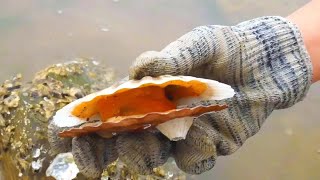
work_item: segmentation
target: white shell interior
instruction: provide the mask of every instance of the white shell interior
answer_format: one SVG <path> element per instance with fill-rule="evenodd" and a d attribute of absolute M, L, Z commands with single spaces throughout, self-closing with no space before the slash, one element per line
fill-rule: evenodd
<path fill-rule="evenodd" d="M 173 120 L 160 124 L 156 127 L 159 131 L 172 141 L 177 141 L 185 139 L 188 132 L 188 131 L 193 123 L 193 121 L 194 117 L 185 117 L 181 118 L 177 118 Z"/>

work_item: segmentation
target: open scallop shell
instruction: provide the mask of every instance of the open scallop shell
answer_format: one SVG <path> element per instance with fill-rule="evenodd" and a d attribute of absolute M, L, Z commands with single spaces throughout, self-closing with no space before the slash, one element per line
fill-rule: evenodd
<path fill-rule="evenodd" d="M 53 118 L 53 123 L 59 127 L 66 129 L 58 134 L 62 137 L 73 137 L 83 135 L 90 133 L 97 133 L 104 137 L 108 137 L 115 133 L 142 130 L 152 127 L 156 127 L 171 140 L 175 140 L 184 139 L 192 123 L 194 117 L 198 116 L 205 113 L 225 109 L 228 105 L 207 105 L 209 106 L 200 105 L 194 106 L 201 101 L 214 100 L 220 100 L 232 97 L 235 91 L 228 85 L 212 80 L 199 78 L 188 76 L 175 76 L 166 75 L 157 77 L 145 77 L 140 80 L 129 80 L 121 84 L 116 84 L 106 89 L 89 95 L 75 101 L 58 110 Z"/>

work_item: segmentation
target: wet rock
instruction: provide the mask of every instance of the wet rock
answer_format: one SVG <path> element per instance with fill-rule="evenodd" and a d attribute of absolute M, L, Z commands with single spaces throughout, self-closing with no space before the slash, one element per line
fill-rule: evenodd
<path fill-rule="evenodd" d="M 4 104 L 5 105 L 10 108 L 17 107 L 19 104 L 20 98 L 18 94 L 18 93 L 15 92 L 13 93 L 9 96 L 7 97 L 3 100 Z"/>
<path fill-rule="evenodd" d="M 76 99 L 78 96 L 88 94 L 107 87 L 114 81 L 114 73 L 112 69 L 104 67 L 100 65 L 95 65 L 91 60 L 78 59 L 75 61 L 68 62 L 63 64 L 53 65 L 37 73 L 32 81 L 28 83 L 21 83 L 22 76 L 18 75 L 0 85 L 0 160 L 3 164 L 3 169 L 2 174 L 5 179 L 40 179 L 45 177 L 45 172 L 54 157 L 48 153 L 50 148 L 47 137 L 47 129 L 49 120 L 57 110 Z M 61 95 L 65 92 L 66 96 Z"/>

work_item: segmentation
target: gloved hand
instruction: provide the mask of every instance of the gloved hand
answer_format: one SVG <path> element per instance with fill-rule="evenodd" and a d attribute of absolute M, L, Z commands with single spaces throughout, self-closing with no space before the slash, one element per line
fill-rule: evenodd
<path fill-rule="evenodd" d="M 167 160 L 171 151 L 171 142 L 163 135 L 157 131 L 147 131 L 142 133 L 138 133 L 130 134 L 132 133 L 117 135 L 110 139 L 106 139 L 94 134 L 72 138 L 62 138 L 58 137 L 58 133 L 64 130 L 64 128 L 59 127 L 50 121 L 48 129 L 48 139 L 51 146 L 51 153 L 56 154 L 64 152 L 72 152 L 76 164 L 82 174 L 89 178 L 99 178 L 106 166 L 115 161 L 119 157 L 121 161 L 125 163 L 131 170 L 141 174 L 151 174 L 154 168 L 163 165 Z"/>
<path fill-rule="evenodd" d="M 241 23 L 235 26 L 203 26 L 195 29 L 170 44 L 160 52 L 146 52 L 137 58 L 130 70 L 130 78 L 139 79 L 147 75 L 156 76 L 165 74 L 178 75 L 189 75 L 217 80 L 232 86 L 236 92 L 234 98 L 217 102 L 202 102 L 206 103 L 228 103 L 229 109 L 201 116 L 195 120 L 185 140 L 175 142 L 171 142 L 161 134 L 157 132 L 149 132 L 120 135 L 112 139 L 103 139 L 95 135 L 73 138 L 71 147 L 71 139 L 62 139 L 55 136 L 57 132 L 62 130 L 52 124 L 49 125 L 49 140 L 53 151 L 58 152 L 72 150 L 77 164 L 81 172 L 89 177 L 98 177 L 104 166 L 114 160 L 117 156 L 132 169 L 144 174 L 151 173 L 153 168 L 163 164 L 171 153 L 180 169 L 191 174 L 199 174 L 208 170 L 214 166 L 217 156 L 230 154 L 234 152 L 250 137 L 257 133 L 263 123 L 273 110 L 289 107 L 303 99 L 311 84 L 312 74 L 311 62 L 304 46 L 301 36 L 297 27 L 281 17 L 263 17 Z"/>
<path fill-rule="evenodd" d="M 195 120 L 185 140 L 174 143 L 173 154 L 178 167 L 187 173 L 199 174 L 208 170 L 214 166 L 217 156 L 222 155 L 228 155 L 236 151 L 250 137 L 257 133 L 266 119 L 273 110 L 287 108 L 302 100 L 308 91 L 312 80 L 312 71 L 311 62 L 300 33 L 295 25 L 280 17 L 262 17 L 231 26 L 204 26 L 196 28 L 170 44 L 159 52 L 153 51 L 146 52 L 140 55 L 133 64 L 130 71 L 130 78 L 139 79 L 145 76 L 157 76 L 165 74 L 176 75 L 189 75 L 216 80 L 231 85 L 237 93 L 233 98 L 220 102 L 228 104 L 229 108 L 225 110 L 201 116 Z"/>

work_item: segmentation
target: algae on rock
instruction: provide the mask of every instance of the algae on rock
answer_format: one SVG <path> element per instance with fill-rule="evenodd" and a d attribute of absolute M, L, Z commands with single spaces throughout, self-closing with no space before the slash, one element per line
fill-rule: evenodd
<path fill-rule="evenodd" d="M 5 81 L 0 87 L 0 158 L 2 166 L 1 173 L 4 179 L 43 179 L 45 176 L 45 172 L 49 164 L 53 157 L 50 153 L 50 149 L 47 138 L 47 131 L 48 121 L 57 110 L 74 100 L 88 94 L 102 89 L 107 87 L 113 83 L 115 78 L 113 70 L 109 68 L 103 67 L 96 62 L 82 59 L 78 59 L 74 61 L 62 64 L 53 65 L 37 73 L 31 82 L 22 83 L 22 76 L 18 75 L 10 80 Z"/>

